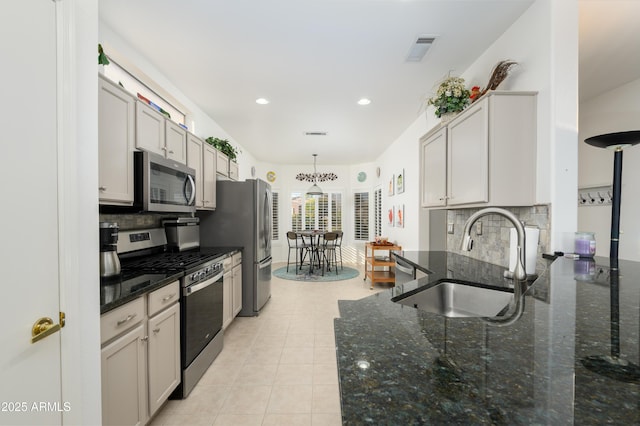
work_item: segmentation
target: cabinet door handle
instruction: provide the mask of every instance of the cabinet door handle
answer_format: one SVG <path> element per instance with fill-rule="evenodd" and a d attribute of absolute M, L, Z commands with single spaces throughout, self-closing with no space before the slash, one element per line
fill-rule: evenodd
<path fill-rule="evenodd" d="M 157 328 L 153 330 L 154 334 L 156 334 L 160 332 L 160 328 Z"/>
<path fill-rule="evenodd" d="M 175 295 L 176 294 L 172 294 L 165 296 L 162 300 L 163 303 L 168 301 L 172 299 Z"/>
<path fill-rule="evenodd" d="M 162 150 L 167 151 L 167 148 L 165 147 L 161 147 Z"/>
<path fill-rule="evenodd" d="M 118 321 L 117 322 L 117 326 L 120 326 L 130 321 L 135 317 L 138 315 L 134 313 L 129 315 L 125 318 Z"/>
<path fill-rule="evenodd" d="M 99 187 L 99 191 L 106 191 L 107 189 L 107 187 L 101 186 Z"/>
<path fill-rule="evenodd" d="M 167 151 L 170 153 L 168 154 L 172 154 L 175 152 L 172 150 Z"/>
<path fill-rule="evenodd" d="M 145 336 L 140 339 L 142 343 L 146 343 L 147 342 L 149 338 L 148 336 Z"/>

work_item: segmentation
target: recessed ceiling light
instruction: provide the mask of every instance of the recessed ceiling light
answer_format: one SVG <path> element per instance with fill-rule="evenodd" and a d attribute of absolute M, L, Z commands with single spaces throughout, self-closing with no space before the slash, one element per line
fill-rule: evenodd
<path fill-rule="evenodd" d="M 362 98 L 356 102 L 360 105 L 369 105 L 371 102 L 371 100 L 367 98 Z"/>
<path fill-rule="evenodd" d="M 269 100 L 268 100 L 265 98 L 259 98 L 254 101 L 258 104 L 263 105 L 269 104 Z"/>

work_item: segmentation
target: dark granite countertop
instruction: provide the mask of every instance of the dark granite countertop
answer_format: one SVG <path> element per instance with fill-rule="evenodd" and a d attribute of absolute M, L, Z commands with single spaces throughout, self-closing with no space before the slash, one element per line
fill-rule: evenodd
<path fill-rule="evenodd" d="M 156 273 L 148 273 L 143 272 L 128 274 L 124 276 L 120 275 L 108 278 L 101 278 L 100 283 L 100 315 L 109 311 L 125 304 L 135 299 L 180 279 L 185 272 Z M 242 251 L 242 247 L 200 247 L 199 252 L 206 254 L 230 254 L 237 251 Z"/>
<path fill-rule="evenodd" d="M 170 273 L 141 273 L 123 278 L 119 276 L 112 279 L 101 279 L 100 286 L 100 313 L 103 314 L 109 311 L 125 304 L 139 297 L 180 279 L 185 274 L 182 272 L 172 272 Z"/>
<path fill-rule="evenodd" d="M 335 328 L 342 408 L 343 424 L 408 425 L 437 424 L 640 424 L 640 386 L 635 367 L 640 366 L 640 262 L 620 261 L 619 273 L 611 272 L 607 258 L 573 260 L 562 257 L 550 264 L 535 282 L 525 285 L 520 299 L 522 309 L 508 321 L 490 322 L 483 318 L 450 318 L 399 304 L 392 301 L 442 280 L 478 283 L 483 286 L 512 287 L 511 283 L 502 277 L 504 268 L 448 252 L 405 252 L 397 254 L 430 275 L 357 301 L 339 301 L 341 317 L 335 320 Z M 620 358 L 632 364 L 626 367 L 607 367 L 606 357 L 616 353 L 618 346 Z M 358 368 L 359 361 L 367 361 L 369 369 Z M 614 338 L 619 332 L 619 346 Z"/>

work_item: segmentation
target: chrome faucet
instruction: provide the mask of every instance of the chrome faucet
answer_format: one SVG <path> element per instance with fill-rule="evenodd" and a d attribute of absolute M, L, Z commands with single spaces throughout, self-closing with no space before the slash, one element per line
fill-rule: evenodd
<path fill-rule="evenodd" d="M 514 280 L 522 281 L 526 281 L 526 272 L 524 267 L 525 257 L 525 231 L 523 225 L 513 213 L 505 209 L 493 207 L 489 207 L 481 210 L 471 215 L 465 224 L 462 243 L 461 250 L 466 251 L 471 251 L 473 244 L 473 240 L 471 237 L 471 230 L 474 223 L 480 218 L 487 215 L 494 214 L 500 215 L 511 221 L 517 232 L 517 246 L 516 257 L 517 255 L 516 266 L 513 275 Z"/>

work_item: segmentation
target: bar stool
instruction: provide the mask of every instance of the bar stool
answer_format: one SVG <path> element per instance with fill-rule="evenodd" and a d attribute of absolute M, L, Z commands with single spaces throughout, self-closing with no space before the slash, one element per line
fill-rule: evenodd
<path fill-rule="evenodd" d="M 326 266 L 327 271 L 331 271 L 331 265 L 333 265 L 337 276 L 338 274 L 337 260 L 336 253 L 337 244 L 339 236 L 337 232 L 326 232 L 323 237 L 322 251 L 323 261 L 323 270 L 322 274 L 324 275 L 325 269 Z"/>
<path fill-rule="evenodd" d="M 340 230 L 341 231 L 336 231 L 337 235 L 338 233 L 338 237 L 336 245 L 339 255 L 340 267 L 342 271 L 343 269 L 343 265 L 341 248 L 342 244 L 343 236 L 344 232 Z"/>
<path fill-rule="evenodd" d="M 306 252 L 310 249 L 309 245 L 305 243 L 302 237 L 295 232 L 291 231 L 286 233 L 287 237 L 288 247 L 289 248 L 287 262 L 287 273 L 289 268 L 290 262 L 290 256 L 291 250 L 295 250 L 295 256 L 296 274 L 301 270 L 304 260 L 306 256 Z"/>

